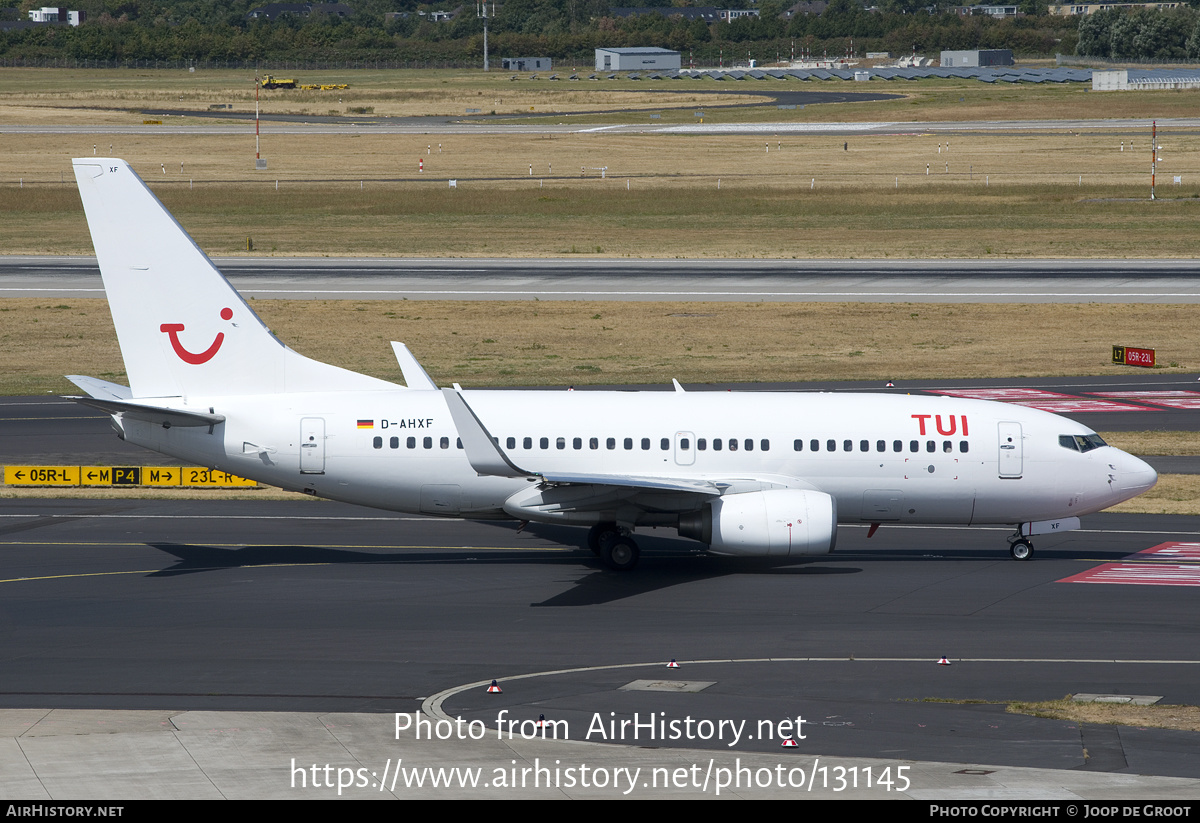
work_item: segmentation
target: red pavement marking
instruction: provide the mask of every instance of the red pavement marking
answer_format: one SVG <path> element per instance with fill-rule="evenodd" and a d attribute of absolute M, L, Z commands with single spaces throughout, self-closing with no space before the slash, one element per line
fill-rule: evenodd
<path fill-rule="evenodd" d="M 1200 563 L 1128 562 L 1102 564 L 1086 571 L 1063 579 L 1057 582 L 1097 583 L 1143 585 L 1200 586 Z M 1166 542 L 1140 551 L 1129 556 L 1123 560 L 1152 561 L 1172 560 L 1191 561 L 1200 561 L 1200 542 Z"/>
<path fill-rule="evenodd" d="M 1073 399 L 1057 399 L 1026 401 L 1013 403 L 1017 405 L 1034 408 L 1056 413 L 1117 412 L 1142 411 L 1156 411 L 1157 409 L 1114 402 L 1107 400 L 1080 398 Z"/>
<path fill-rule="evenodd" d="M 981 388 L 979 389 L 938 390 L 930 393 L 967 398 L 1000 401 L 1008 401 L 1044 399 L 1071 399 L 1070 395 L 1042 390 L 1022 388 Z"/>

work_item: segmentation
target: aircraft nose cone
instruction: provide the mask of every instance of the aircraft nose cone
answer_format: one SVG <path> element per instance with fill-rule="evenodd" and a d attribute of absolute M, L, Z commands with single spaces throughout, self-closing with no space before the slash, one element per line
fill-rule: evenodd
<path fill-rule="evenodd" d="M 1130 496 L 1143 493 L 1153 487 L 1157 482 L 1158 476 L 1156 470 L 1144 461 L 1132 455 L 1122 453 L 1115 465 L 1115 484 L 1122 493 L 1126 493 Z"/>

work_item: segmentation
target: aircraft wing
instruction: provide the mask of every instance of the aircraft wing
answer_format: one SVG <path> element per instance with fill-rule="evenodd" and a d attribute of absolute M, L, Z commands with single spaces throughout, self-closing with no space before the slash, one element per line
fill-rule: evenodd
<path fill-rule="evenodd" d="M 658 476 L 583 474 L 552 472 L 537 473 L 545 482 L 553 484 L 613 486 L 649 491 L 685 492 L 711 496 L 720 496 L 729 484 L 708 479 Z"/>

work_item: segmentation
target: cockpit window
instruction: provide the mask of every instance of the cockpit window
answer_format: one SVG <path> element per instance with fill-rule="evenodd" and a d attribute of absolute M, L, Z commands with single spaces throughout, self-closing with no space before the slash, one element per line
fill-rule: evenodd
<path fill-rule="evenodd" d="M 1097 434 L 1092 434 L 1088 435 L 1059 435 L 1059 445 L 1065 448 L 1081 452 L 1087 452 L 1107 445 L 1103 439 Z"/>

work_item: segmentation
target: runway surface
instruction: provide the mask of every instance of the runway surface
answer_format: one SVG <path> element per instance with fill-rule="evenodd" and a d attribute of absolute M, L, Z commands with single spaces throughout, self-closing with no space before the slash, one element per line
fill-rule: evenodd
<path fill-rule="evenodd" d="M 886 528 L 868 541 L 865 528 L 844 528 L 836 554 L 799 563 L 773 565 L 700 556 L 688 542 L 645 534 L 642 564 L 634 575 L 605 573 L 571 529 L 426 519 L 324 502 L 14 501 L 0 501 L 0 549 L 4 555 L 2 707 L 339 712 L 412 712 L 446 690 L 440 711 L 492 725 L 500 708 L 515 720 L 566 719 L 581 739 L 592 718 L 658 717 L 760 721 L 804 716 L 812 725 L 799 753 L 1200 777 L 1200 733 L 1104 728 L 1004 714 L 1002 706 L 969 701 L 1053 700 L 1071 692 L 1160 696 L 1165 703 L 1200 703 L 1200 656 L 1195 655 L 1194 585 L 1087 585 L 1064 580 L 1168 541 L 1200 541 L 1193 518 L 1097 515 L 1080 531 L 1042 539 L 1035 563 L 1009 561 L 1002 529 Z M 708 682 L 700 692 L 622 690 L 639 679 Z M 737 742 L 738 752 L 774 752 L 780 741 L 756 738 Z M 652 744 L 728 750 L 727 741 L 693 739 Z M 504 685 L 503 697 L 486 695 L 477 683 L 495 678 Z M 683 662 L 679 671 L 662 668 L 671 657 Z"/>
<path fill-rule="evenodd" d="M 1191 303 L 1200 301 L 1200 281 L 1194 261 L 1182 260 L 857 261 L 709 260 L 628 261 L 583 259 L 505 260 L 427 260 L 367 258 L 226 258 L 213 261 L 243 295 L 260 299 L 372 299 L 597 300 L 948 302 L 1142 302 Z M 0 296 L 103 296 L 103 290 L 94 257 L 0 257 Z"/>
<path fill-rule="evenodd" d="M 1040 538 L 1034 563 L 1010 561 L 1003 529 L 885 527 L 868 540 L 865 527 L 843 526 L 834 554 L 783 565 L 708 557 L 669 530 L 638 532 L 643 562 L 632 575 L 607 573 L 584 547 L 579 528 L 438 520 L 321 501 L 56 500 L 0 499 L 0 659 L 5 663 L 0 708 L 47 724 L 49 709 L 98 709 L 116 726 L 187 712 L 233 712 L 202 722 L 270 729 L 283 720 L 251 721 L 256 712 L 361 713 L 351 724 L 380 725 L 371 713 L 414 712 L 479 721 L 492 730 L 498 717 L 530 722 L 543 715 L 568 727 L 571 739 L 651 747 L 660 754 L 680 747 L 719 756 L 775 757 L 780 743 L 763 731 L 798 715 L 809 724 L 795 754 L 834 764 L 870 756 L 875 762 L 979 765 L 1200 778 L 1200 733 L 1076 724 L 1004 713 L 1004 700 L 1056 700 L 1067 694 L 1151 696 L 1165 703 L 1200 704 L 1200 655 L 1195 654 L 1195 591 L 1200 582 L 1200 526 L 1193 517 L 1094 514 L 1079 531 Z M 9 461 L 71 459 L 81 463 L 152 464 L 160 458 L 116 439 L 105 416 L 55 398 L 0 398 L 0 448 Z M 1196 377 L 1127 376 L 1028 381 L 952 381 L 896 386 L 893 391 L 1037 392 L 1086 399 L 1122 392 L 1190 393 Z M 1157 393 L 1126 401 L 1144 408 L 1072 415 L 1097 429 L 1146 428 L 1197 430 L 1197 411 L 1154 406 Z M 593 724 L 654 717 L 694 731 L 675 739 L 613 738 Z M 284 786 L 288 774 L 274 755 L 251 761 Z M 507 766 L 510 751 L 472 750 L 485 766 Z M 1075 784 L 1046 772 L 1028 793 Z M 881 388 L 864 384 L 805 384 L 809 389 L 861 391 Z M 914 797 L 941 783 L 925 771 Z M 39 758 L 23 753 L 11 774 L 20 774 Z M 466 757 L 461 744 L 445 751 L 450 763 Z M 498 697 L 481 690 L 494 677 L 504 689 Z M 744 720 L 743 733 L 731 747 L 728 733 Z M 292 731 L 270 732 L 269 740 L 291 740 Z M 1178 791 L 1200 798 L 1200 784 Z"/>

